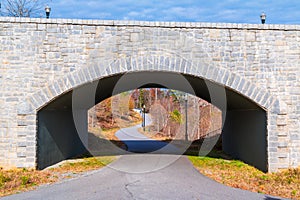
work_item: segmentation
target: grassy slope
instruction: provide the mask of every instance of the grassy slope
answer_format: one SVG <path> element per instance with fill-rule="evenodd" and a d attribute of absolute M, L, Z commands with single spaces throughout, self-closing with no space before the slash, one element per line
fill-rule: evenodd
<path fill-rule="evenodd" d="M 70 178 L 77 174 L 79 174 L 86 171 L 93 170 L 101 168 L 105 166 L 116 159 L 116 157 L 107 156 L 109 157 L 97 157 L 85 158 L 80 160 L 76 162 L 67 162 L 58 167 L 45 170 L 41 171 L 30 169 L 18 169 L 4 170 L 0 169 L 0 197 L 16 193 L 21 191 L 25 191 L 33 189 L 40 185 L 45 184 L 53 183 L 66 178 Z"/>
<path fill-rule="evenodd" d="M 189 158 L 196 168 L 203 174 L 223 184 L 233 187 L 242 189 L 271 195 L 284 197 L 294 199 L 300 199 L 300 168 L 296 169 L 290 169 L 286 170 L 276 173 L 264 173 L 251 166 L 248 165 L 240 161 L 224 159 L 208 157 L 189 156 Z"/>

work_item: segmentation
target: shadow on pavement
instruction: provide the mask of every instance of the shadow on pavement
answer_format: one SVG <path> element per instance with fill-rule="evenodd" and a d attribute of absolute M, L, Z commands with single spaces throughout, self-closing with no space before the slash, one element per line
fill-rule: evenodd
<path fill-rule="evenodd" d="M 266 199 L 264 200 L 283 200 L 283 198 L 269 197 L 268 196 L 264 198 Z"/>
<path fill-rule="evenodd" d="M 127 140 L 123 141 L 115 140 L 108 140 L 104 138 L 101 138 L 89 132 L 89 136 L 87 148 L 87 152 L 82 156 L 106 156 L 121 155 L 133 153 L 150 154 L 162 154 L 185 155 L 199 155 L 200 148 L 202 147 L 204 139 L 197 140 L 192 142 L 183 140 Z M 221 154 L 221 141 L 219 141 L 220 136 L 214 136 L 206 139 L 205 138 L 206 144 L 211 142 L 214 148 L 210 150 L 208 156 L 212 157 L 230 159 L 230 157 L 225 154 Z"/>

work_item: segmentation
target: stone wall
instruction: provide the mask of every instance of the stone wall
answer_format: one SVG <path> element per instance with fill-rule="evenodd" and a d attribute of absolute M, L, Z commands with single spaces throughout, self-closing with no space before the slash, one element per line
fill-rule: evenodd
<path fill-rule="evenodd" d="M 36 163 L 37 117 L 37 111 L 61 94 L 90 81 L 122 72 L 133 71 L 167 71 L 193 75 L 218 83 L 252 100 L 267 111 L 268 162 L 270 172 L 283 168 L 300 166 L 300 26 L 288 25 L 233 24 L 164 22 L 117 21 L 50 19 L 10 18 L 1 17 L 0 22 L 0 166 L 35 167 Z"/>

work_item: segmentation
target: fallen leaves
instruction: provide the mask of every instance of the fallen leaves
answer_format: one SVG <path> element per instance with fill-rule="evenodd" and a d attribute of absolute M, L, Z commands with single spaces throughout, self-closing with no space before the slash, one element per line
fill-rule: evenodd
<path fill-rule="evenodd" d="M 203 174 L 220 183 L 233 187 L 251 191 L 261 193 L 288 198 L 295 199 L 300 199 L 300 168 L 296 169 L 292 169 L 282 170 L 281 172 L 273 173 L 264 173 L 255 168 L 244 163 L 240 161 L 224 159 L 216 158 L 205 157 L 189 156 L 189 158 L 196 168 Z"/>

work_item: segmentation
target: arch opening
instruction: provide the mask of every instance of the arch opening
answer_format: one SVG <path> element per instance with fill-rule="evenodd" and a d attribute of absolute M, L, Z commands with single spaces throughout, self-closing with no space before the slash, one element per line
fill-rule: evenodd
<path fill-rule="evenodd" d="M 222 129 L 222 149 L 233 157 L 244 161 L 254 166 L 263 171 L 267 171 L 267 117 L 266 111 L 257 104 L 242 95 L 231 89 L 199 77 L 181 74 L 191 87 L 184 87 L 178 79 L 178 73 L 147 71 L 126 74 L 126 78 L 124 80 L 124 74 L 118 74 L 95 81 L 74 89 L 60 96 L 48 104 L 38 111 L 38 126 L 37 141 L 38 151 L 37 168 L 41 169 L 65 159 L 77 156 L 87 152 L 88 138 L 88 117 L 87 113 L 89 109 L 98 103 L 116 94 L 138 88 L 149 87 L 165 87 L 181 91 L 192 94 L 211 103 L 217 107 L 222 111 L 224 125 Z M 115 87 L 123 78 L 122 87 Z M 113 153 L 119 155 L 123 152 L 118 150 Z M 210 89 L 215 93 L 213 99 Z M 163 84 L 164 80 L 168 80 L 167 84 Z M 225 91 L 225 98 L 223 95 L 222 91 Z M 141 80 L 146 83 L 141 85 Z"/>

